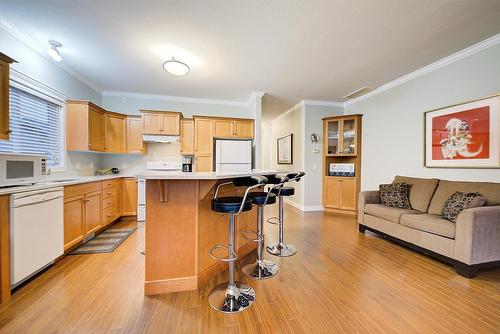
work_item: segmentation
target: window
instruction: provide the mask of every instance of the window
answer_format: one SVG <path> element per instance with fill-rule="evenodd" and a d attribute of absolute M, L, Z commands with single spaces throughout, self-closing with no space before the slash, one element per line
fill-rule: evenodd
<path fill-rule="evenodd" d="M 58 167 L 63 167 L 63 161 L 64 157 L 62 135 L 62 105 L 53 102 L 27 92 L 11 85 L 10 90 L 10 128 L 11 132 L 9 141 L 0 141 L 0 151 L 5 152 L 28 154 L 37 154 L 46 156 L 48 164 L 51 168 Z"/>

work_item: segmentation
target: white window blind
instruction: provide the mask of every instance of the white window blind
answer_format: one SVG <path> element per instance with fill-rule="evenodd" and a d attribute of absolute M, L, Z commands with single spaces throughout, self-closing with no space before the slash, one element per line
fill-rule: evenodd
<path fill-rule="evenodd" d="M 11 132 L 9 141 L 0 141 L 0 151 L 6 152 L 43 155 L 47 157 L 48 165 L 52 167 L 58 167 L 62 166 L 63 158 L 62 135 L 61 129 L 62 125 L 61 114 L 63 108 L 59 105 L 24 91 L 11 85 L 10 90 L 10 128 Z"/>

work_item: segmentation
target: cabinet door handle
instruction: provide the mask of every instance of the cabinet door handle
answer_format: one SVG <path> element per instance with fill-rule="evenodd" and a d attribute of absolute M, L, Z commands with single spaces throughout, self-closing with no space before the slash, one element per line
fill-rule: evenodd
<path fill-rule="evenodd" d="M 111 192 L 107 192 L 107 194 L 111 194 Z"/>

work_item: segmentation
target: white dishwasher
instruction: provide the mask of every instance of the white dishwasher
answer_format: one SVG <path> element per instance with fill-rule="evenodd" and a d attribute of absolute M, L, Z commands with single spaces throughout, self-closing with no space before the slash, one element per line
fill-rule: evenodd
<path fill-rule="evenodd" d="M 64 253 L 64 226 L 63 187 L 57 187 L 48 189 L 12 194 L 10 198 L 10 202 L 11 272 L 11 286 L 15 287 L 47 266 Z"/>

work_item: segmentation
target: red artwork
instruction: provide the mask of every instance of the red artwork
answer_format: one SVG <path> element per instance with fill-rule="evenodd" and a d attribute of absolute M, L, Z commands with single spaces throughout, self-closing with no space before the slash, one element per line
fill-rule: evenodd
<path fill-rule="evenodd" d="M 490 106 L 485 106 L 479 108 L 438 116 L 432 118 L 432 160 L 438 160 L 480 159 L 490 159 Z"/>

